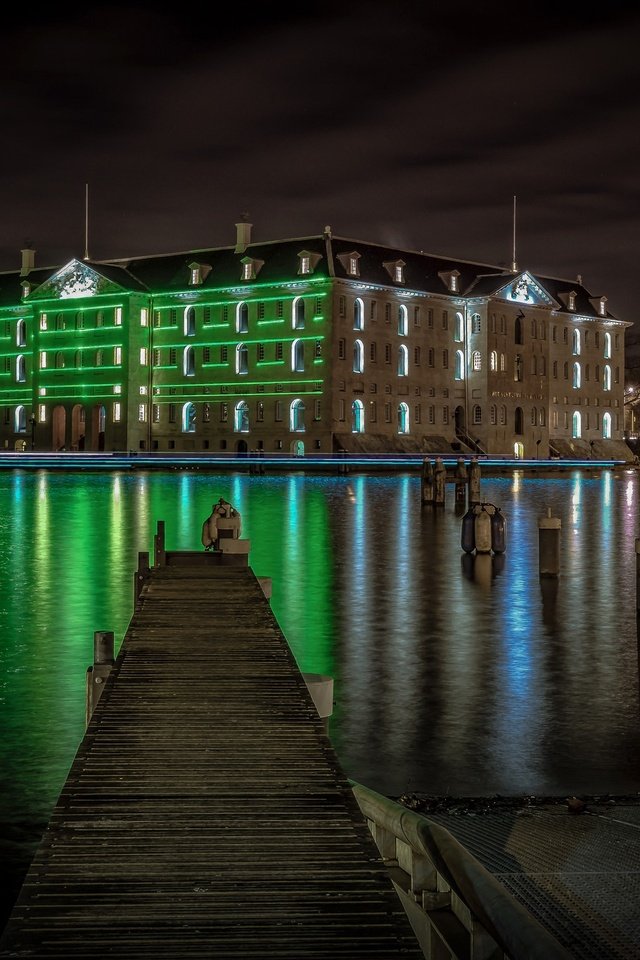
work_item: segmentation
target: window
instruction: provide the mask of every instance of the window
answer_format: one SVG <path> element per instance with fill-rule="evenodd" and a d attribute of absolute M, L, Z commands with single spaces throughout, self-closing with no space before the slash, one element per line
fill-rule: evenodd
<path fill-rule="evenodd" d="M 283 342 L 276 342 L 274 351 L 275 359 L 278 360 L 283 360 Z"/>
<path fill-rule="evenodd" d="M 444 349 L 442 353 L 442 360 L 443 368 L 448 368 L 449 364 L 449 355 L 448 350 Z"/>
<path fill-rule="evenodd" d="M 182 413 L 182 421 L 181 428 L 183 433 L 194 433 L 196 429 L 196 409 L 194 404 L 190 402 L 183 404 Z"/>
<path fill-rule="evenodd" d="M 364 406 L 361 400 L 357 399 L 352 402 L 352 425 L 351 429 L 353 433 L 364 433 Z"/>
<path fill-rule="evenodd" d="M 65 321 L 64 317 L 62 313 L 58 313 L 56 316 L 55 329 L 59 331 L 65 329 Z"/>
<path fill-rule="evenodd" d="M 397 414 L 398 424 L 398 433 L 404 435 L 410 433 L 409 410 L 407 403 L 401 402 L 398 406 Z"/>
<path fill-rule="evenodd" d="M 403 336 L 408 336 L 408 312 L 405 305 L 400 305 L 398 311 L 398 335 Z"/>
<path fill-rule="evenodd" d="M 497 371 L 498 361 L 498 356 L 496 351 L 492 351 L 490 355 L 490 369 L 493 373 Z"/>
<path fill-rule="evenodd" d="M 160 408 L 159 404 L 152 404 L 152 420 L 155 424 L 160 422 Z"/>
<path fill-rule="evenodd" d="M 434 367 L 435 363 L 435 352 L 434 348 L 428 348 L 427 362 L 429 367 Z"/>
<path fill-rule="evenodd" d="M 265 357 L 265 347 L 263 343 L 257 343 L 257 361 L 263 361 Z"/>
<path fill-rule="evenodd" d="M 239 343 L 236 348 L 236 373 L 239 374 L 244 375 L 248 373 L 248 347 L 243 343 Z"/>
<path fill-rule="evenodd" d="M 391 359 L 392 353 L 390 344 L 385 344 L 385 362 L 389 364 L 391 363 Z"/>
<path fill-rule="evenodd" d="M 346 342 L 344 338 L 340 338 L 338 342 L 338 358 L 344 360 L 346 356 Z"/>
<path fill-rule="evenodd" d="M 473 371 L 477 372 L 481 371 L 482 364 L 481 357 L 481 351 L 474 351 L 472 355 L 472 367 Z"/>
<path fill-rule="evenodd" d="M 421 350 L 420 346 L 416 346 L 415 348 L 414 346 L 414 364 L 416 365 L 420 365 L 421 359 Z"/>
<path fill-rule="evenodd" d="M 482 415 L 481 406 L 476 404 L 473 408 L 472 417 L 474 425 L 480 425 L 482 422 Z"/>
<path fill-rule="evenodd" d="M 316 360 L 322 357 L 322 341 L 316 339 L 314 349 L 314 356 Z"/>
<path fill-rule="evenodd" d="M 464 336 L 464 319 L 462 313 L 456 312 L 455 316 L 454 329 L 454 342 L 463 342 Z"/>
<path fill-rule="evenodd" d="M 442 312 L 442 328 L 444 329 L 448 329 L 448 310 L 447 312 L 446 310 Z"/>
<path fill-rule="evenodd" d="M 119 345 L 114 348 L 114 365 L 121 365 L 122 361 L 122 349 Z"/>
<path fill-rule="evenodd" d="M 43 352 L 40 353 L 39 364 L 40 369 L 46 369 L 47 365 L 47 353 L 43 351 Z"/>
<path fill-rule="evenodd" d="M 611 368 L 607 363 L 603 369 L 603 390 L 607 391 L 611 391 Z"/>
<path fill-rule="evenodd" d="M 408 351 L 406 345 L 400 344 L 398 351 L 398 359 L 397 372 L 398 376 L 404 377 L 407 376 L 408 370 Z"/>
<path fill-rule="evenodd" d="M 472 334 L 481 334 L 481 318 L 480 314 L 475 313 L 471 318 L 472 330 Z"/>
<path fill-rule="evenodd" d="M 293 341 L 291 349 L 291 369 L 295 372 L 304 372 L 305 367 L 304 348 L 304 341 L 297 339 Z"/>
<path fill-rule="evenodd" d="M 490 425 L 497 425 L 497 408 L 495 404 L 490 405 Z"/>
<path fill-rule="evenodd" d="M 47 315 L 43 313 L 43 314 L 40 315 L 40 322 L 39 324 L 40 330 L 47 330 Z"/>
<path fill-rule="evenodd" d="M 305 325 L 305 300 L 301 297 L 296 297 L 292 302 L 292 329 L 304 329 Z"/>
<path fill-rule="evenodd" d="M 16 345 L 21 347 L 26 345 L 26 324 L 24 319 L 18 319 L 16 327 Z"/>
<path fill-rule="evenodd" d="M 240 333 L 244 333 L 248 332 L 248 305 L 244 302 L 238 304 L 236 308 L 236 332 Z"/>
<path fill-rule="evenodd" d="M 581 350 L 580 331 L 574 329 L 572 337 L 572 349 L 573 355 L 578 356 L 581 354 Z"/>
<path fill-rule="evenodd" d="M 55 366 L 57 369 L 61 369 L 65 367 L 65 361 L 63 352 L 58 351 L 55 356 Z M 119 348 L 116 348 L 116 352 Z"/>
<path fill-rule="evenodd" d="M 138 406 L 138 418 L 139 422 L 146 422 L 147 416 L 147 408 L 145 403 L 140 403 Z"/>
<path fill-rule="evenodd" d="M 518 354 L 515 356 L 514 367 L 514 381 L 522 381 L 523 377 L 523 366 L 522 355 Z"/>
<path fill-rule="evenodd" d="M 515 324 L 514 337 L 516 344 L 523 344 L 523 330 L 522 321 L 523 317 L 517 316 L 515 320 Z"/>
<path fill-rule="evenodd" d="M 228 348 L 225 344 L 220 347 L 220 363 L 227 363 L 228 359 Z"/>
<path fill-rule="evenodd" d="M 305 407 L 304 402 L 300 399 L 295 399 L 290 406 L 290 432 L 304 432 L 305 430 L 304 416 L 305 412 Z"/>
<path fill-rule="evenodd" d="M 574 389 L 579 389 L 581 386 L 581 368 L 580 363 L 576 362 L 573 365 L 572 381 L 572 385 Z"/>
<path fill-rule="evenodd" d="M 115 307 L 114 320 L 114 325 L 118 326 L 122 325 L 122 307 Z"/>
<path fill-rule="evenodd" d="M 24 383 L 26 380 L 26 374 L 25 359 L 24 355 L 18 355 L 16 358 L 16 382 L 20 383 Z"/>
<path fill-rule="evenodd" d="M 193 346 L 188 346 L 184 348 L 183 357 L 183 372 L 184 376 L 195 376 L 195 352 Z"/>
<path fill-rule="evenodd" d="M 139 359 L 140 365 L 147 365 L 148 361 L 148 355 L 147 348 L 141 347 L 139 353 Z"/>
<path fill-rule="evenodd" d="M 572 438 L 576 439 L 582 437 L 582 432 L 581 413 L 578 411 L 574 411 L 572 418 Z"/>
<path fill-rule="evenodd" d="M 184 317 L 184 336 L 194 336 L 196 332 L 196 322 L 195 308 L 192 306 L 185 308 Z"/>
<path fill-rule="evenodd" d="M 299 274 L 310 274 L 310 259 L 309 255 L 299 254 Z"/>
<path fill-rule="evenodd" d="M 234 431 L 241 433 L 249 433 L 249 407 L 246 401 L 242 400 L 236 404 L 234 412 Z"/>
<path fill-rule="evenodd" d="M 397 263 L 394 268 L 394 277 L 395 281 L 400 283 L 404 282 L 403 273 L 403 265 Z"/>
<path fill-rule="evenodd" d="M 148 308 L 142 308 L 140 312 L 140 325 L 144 327 L 148 326 Z"/>
<path fill-rule="evenodd" d="M 74 366 L 79 370 L 82 366 L 82 351 L 79 350 L 74 353 Z"/>
<path fill-rule="evenodd" d="M 349 257 L 349 266 L 348 270 L 349 274 L 355 276 L 359 275 L 358 264 L 359 255 L 356 254 Z"/>
<path fill-rule="evenodd" d="M 612 419 L 610 413 L 607 412 L 603 414 L 602 423 L 602 435 L 604 439 L 611 439 L 612 433 Z"/>
<path fill-rule="evenodd" d="M 226 423 L 228 420 L 228 404 L 225 402 L 221 402 L 219 406 L 219 410 L 220 422 Z"/>
<path fill-rule="evenodd" d="M 611 359 L 611 334 L 607 332 L 604 335 L 604 355 L 603 353 L 605 359 Z"/>
<path fill-rule="evenodd" d="M 500 425 L 506 425 L 507 421 L 507 412 L 506 405 L 502 404 L 500 408 Z"/>
<path fill-rule="evenodd" d="M 361 374 L 364 372 L 364 347 L 362 341 L 358 339 L 354 341 L 353 350 L 353 372 Z"/>
<path fill-rule="evenodd" d="M 354 308 L 353 325 L 353 329 L 359 331 L 364 330 L 364 304 L 361 298 L 357 297 L 354 301 L 353 310 Z"/>
<path fill-rule="evenodd" d="M 432 308 L 428 308 L 427 313 L 427 328 L 432 329 L 434 325 L 434 312 Z"/>
<path fill-rule="evenodd" d="M 459 380 L 464 380 L 464 356 L 462 350 L 455 351 L 455 356 L 454 379 Z"/>

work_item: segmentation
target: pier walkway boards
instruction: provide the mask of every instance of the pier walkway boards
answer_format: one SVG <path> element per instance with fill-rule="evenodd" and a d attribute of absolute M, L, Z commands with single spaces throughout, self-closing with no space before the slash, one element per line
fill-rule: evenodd
<path fill-rule="evenodd" d="M 322 960 L 422 957 L 422 953 L 302 677 L 255 574 L 238 556 L 223 564 L 218 553 L 174 554 L 161 552 L 163 562 L 138 573 L 139 598 L 128 629 L 0 944 L 1 957 L 58 958 L 286 958 Z"/>

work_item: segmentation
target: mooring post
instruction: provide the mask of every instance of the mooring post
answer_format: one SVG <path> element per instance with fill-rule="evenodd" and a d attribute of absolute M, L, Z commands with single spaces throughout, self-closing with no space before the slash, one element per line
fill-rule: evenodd
<path fill-rule="evenodd" d="M 446 468 L 441 457 L 437 457 L 435 462 L 434 475 L 434 484 L 435 488 L 434 503 L 438 506 L 445 506 Z"/>
<path fill-rule="evenodd" d="M 429 458 L 425 458 L 422 465 L 421 482 L 421 502 L 428 504 L 433 505 L 434 501 L 434 474 L 433 463 Z"/>
<path fill-rule="evenodd" d="M 149 574 L 149 552 L 138 552 L 138 567 L 134 574 L 133 587 L 133 593 L 134 609 L 137 607 L 141 592 L 145 581 Z"/>
<path fill-rule="evenodd" d="M 468 479 L 467 469 L 463 458 L 459 458 L 457 462 L 455 477 L 455 503 L 465 503 L 466 499 L 466 490 Z"/>
<path fill-rule="evenodd" d="M 546 517 L 540 518 L 538 522 L 539 534 L 539 575 L 557 577 L 560 572 L 560 544 L 561 518 L 551 516 L 551 508 L 548 508 Z"/>
<path fill-rule="evenodd" d="M 165 523 L 161 520 L 157 520 L 157 531 L 154 538 L 154 567 L 160 567 L 166 565 L 165 536 Z"/>
<path fill-rule="evenodd" d="M 480 490 L 481 470 L 477 457 L 473 457 L 470 462 L 469 475 L 469 506 L 480 502 Z"/>
<path fill-rule="evenodd" d="M 86 680 L 86 725 L 88 726 L 95 707 L 99 701 L 104 688 L 104 684 L 110 673 L 114 663 L 114 633 L 110 631 L 95 631 L 94 636 L 94 664 L 87 669 Z"/>

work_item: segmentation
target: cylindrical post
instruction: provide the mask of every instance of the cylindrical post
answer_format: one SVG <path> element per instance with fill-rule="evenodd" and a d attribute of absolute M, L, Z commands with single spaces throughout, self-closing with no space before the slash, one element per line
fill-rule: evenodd
<path fill-rule="evenodd" d="M 466 489 L 468 478 L 467 469 L 463 458 L 459 458 L 457 462 L 455 477 L 455 503 L 464 503 L 466 499 Z"/>
<path fill-rule="evenodd" d="M 435 489 L 434 502 L 437 505 L 445 506 L 446 472 L 446 468 L 441 457 L 437 457 L 435 462 L 434 475 L 434 485 Z"/>
<path fill-rule="evenodd" d="M 470 464 L 469 473 L 469 506 L 480 502 L 480 482 L 481 476 L 480 465 L 476 457 L 473 457 Z"/>
<path fill-rule="evenodd" d="M 133 583 L 133 593 L 134 609 L 137 607 L 144 583 L 149 573 L 149 552 L 138 552 L 138 566 L 137 570 L 134 574 Z"/>
<path fill-rule="evenodd" d="M 95 708 L 100 699 L 106 681 L 114 664 L 114 633 L 110 631 L 94 631 L 94 664 L 87 669 L 86 680 L 86 708 L 85 719 L 88 726 Z"/>
<path fill-rule="evenodd" d="M 423 459 L 421 478 L 421 503 L 434 504 L 434 477 L 433 462 L 428 458 Z"/>
<path fill-rule="evenodd" d="M 551 515 L 551 508 L 548 508 L 546 517 L 540 518 L 538 522 L 539 534 L 539 576 L 558 576 L 560 572 L 560 553 L 561 519 Z"/>

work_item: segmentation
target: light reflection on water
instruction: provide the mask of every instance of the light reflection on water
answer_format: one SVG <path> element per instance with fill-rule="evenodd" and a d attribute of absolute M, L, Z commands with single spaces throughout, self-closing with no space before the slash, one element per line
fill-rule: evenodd
<path fill-rule="evenodd" d="M 562 479 L 482 478 L 482 497 L 500 507 L 507 518 L 507 551 L 503 557 L 467 556 L 460 548 L 461 511 L 449 486 L 444 510 L 421 507 L 418 476 L 213 476 L 187 471 L 167 473 L 55 474 L 18 472 L 0 474 L 3 503 L 10 506 L 0 518 L 0 668 L 2 794 L 3 852 L 24 868 L 58 794 L 84 729 L 84 673 L 91 660 L 93 630 L 112 629 L 120 641 L 131 615 L 132 576 L 140 550 L 151 550 L 157 519 L 164 519 L 168 549 L 200 549 L 200 525 L 220 495 L 240 509 L 254 572 L 273 578 L 273 608 L 302 670 L 334 676 L 336 704 L 330 733 L 347 775 L 383 793 L 519 794 L 622 793 L 638 791 L 638 655 L 635 612 L 635 538 L 638 534 L 638 477 L 636 473 L 568 474 Z M 537 520 L 549 509 L 562 519 L 562 572 L 559 580 L 540 580 L 537 568 Z"/>

